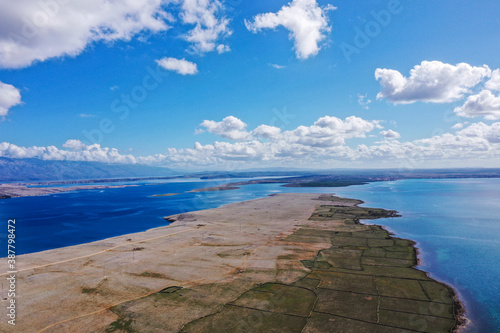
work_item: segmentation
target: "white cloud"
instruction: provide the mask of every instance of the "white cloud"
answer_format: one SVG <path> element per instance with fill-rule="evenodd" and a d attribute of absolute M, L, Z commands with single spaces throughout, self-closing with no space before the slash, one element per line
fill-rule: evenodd
<path fill-rule="evenodd" d="M 28 148 L 19 146 L 5 142 L 0 143 L 0 157 L 21 158 L 37 158 L 45 160 L 59 160 L 82 161 L 112 163 L 120 163 L 131 164 L 138 163 L 138 159 L 131 155 L 123 155 L 119 153 L 117 149 L 113 148 L 102 147 L 98 144 L 95 144 L 88 146 L 77 140 L 69 140 L 62 146 L 70 150 L 60 149 L 54 146 L 42 147 L 33 146 Z"/>
<path fill-rule="evenodd" d="M 376 128 L 380 128 L 379 121 L 367 121 L 361 118 L 353 116 L 348 117 L 344 120 L 331 116 L 325 116 L 318 119 L 313 125 L 308 127 L 304 126 L 299 126 L 296 130 L 284 132 L 280 139 L 290 143 L 297 143 L 305 146 L 316 147 L 326 147 L 339 146 L 344 144 L 346 139 L 355 138 L 365 138 L 367 133 L 372 131 Z"/>
<path fill-rule="evenodd" d="M 267 139 L 277 139 L 281 132 L 281 129 L 277 127 L 263 124 L 259 126 L 251 132 L 254 137 L 259 137 Z"/>
<path fill-rule="evenodd" d="M 81 118 L 94 118 L 98 116 L 91 114 L 90 114 L 80 113 L 78 116 Z"/>
<path fill-rule="evenodd" d="M 285 66 L 284 66 L 276 64 L 269 64 L 270 66 L 276 69 L 283 69 L 287 67 Z"/>
<path fill-rule="evenodd" d="M 253 18 L 253 21 L 245 21 L 246 28 L 255 33 L 263 29 L 274 29 L 281 25 L 290 31 L 290 39 L 294 39 L 294 45 L 297 57 L 301 59 L 305 59 L 318 53 L 320 49 L 320 43 L 326 38 L 325 34 L 331 30 L 326 13 L 329 10 L 336 9 L 330 5 L 323 8 L 319 6 L 316 0 L 294 0 L 284 6 L 276 13 L 267 13 L 259 14 Z"/>
<path fill-rule="evenodd" d="M 178 59 L 169 57 L 167 58 L 163 58 L 159 60 L 156 60 L 157 64 L 163 68 L 167 70 L 176 72 L 182 75 L 193 75 L 199 72 L 195 63 L 188 61 L 184 59 Z"/>
<path fill-rule="evenodd" d="M 434 165 L 444 166 L 452 161 L 458 166 L 464 165 L 473 165 L 478 160 L 483 166 L 487 163 L 495 165 L 500 161 L 500 121 L 489 125 L 480 122 L 472 124 L 454 134 L 446 133 L 441 135 L 408 142 L 400 142 L 396 140 L 388 140 L 369 146 L 365 144 L 352 148 L 335 139 L 338 135 L 346 139 L 354 137 L 362 137 L 373 129 L 379 127 L 376 121 L 368 121 L 354 117 L 349 117 L 344 120 L 328 116 L 319 119 L 312 126 L 300 126 L 294 130 L 282 132 L 276 127 L 265 125 L 258 126 L 246 140 L 235 142 L 216 142 L 204 145 L 196 143 L 193 148 L 182 149 L 168 148 L 165 153 L 142 157 L 120 154 L 117 149 L 104 147 L 97 144 L 87 145 L 78 140 L 68 140 L 61 149 L 54 146 L 42 147 L 20 147 L 6 142 L 0 143 L 0 156 L 14 158 L 37 158 L 48 160 L 92 161 L 105 163 L 148 164 L 157 164 L 181 167 L 205 166 L 216 166 L 239 165 L 245 167 L 265 163 L 277 165 L 290 164 L 309 167 L 313 165 L 320 167 L 363 165 L 368 162 L 370 166 L 381 165 L 396 167 L 427 167 Z M 225 124 L 237 131 L 244 131 L 246 125 L 234 117 L 231 121 L 226 120 Z M 331 137 L 330 143 L 324 140 Z"/>
<path fill-rule="evenodd" d="M 128 0 L 118 1 L 96 0 L 77 0 L 69 1 L 56 0 L 52 1 L 16 1 L 3 5 L 0 14 L 0 67 L 16 68 L 29 66 L 33 61 L 43 61 L 51 58 L 63 56 L 75 56 L 81 53 L 89 43 L 100 41 L 128 40 L 140 33 L 153 33 L 169 29 L 168 21 L 172 20 L 172 16 L 162 8 L 166 1 L 162 0 Z"/>
<path fill-rule="evenodd" d="M 224 44 L 219 44 L 216 48 L 217 52 L 220 54 L 227 52 L 230 52 L 231 50 L 229 46 Z"/>
<path fill-rule="evenodd" d="M 384 69 L 378 68 L 375 72 L 375 78 L 380 81 L 383 88 L 381 92 L 377 95 L 377 99 L 385 99 L 390 102 L 396 104 L 404 104 L 413 103 L 419 101 L 437 103 L 446 103 L 455 101 L 463 98 L 465 94 L 470 93 L 469 89 L 479 84 L 483 79 L 492 73 L 488 66 L 478 67 L 474 67 L 465 63 L 460 63 L 456 65 L 447 64 L 439 61 L 424 61 L 419 65 L 415 66 L 410 72 L 410 77 L 405 77 L 398 71 L 390 69 Z"/>
<path fill-rule="evenodd" d="M 369 105 L 372 101 L 371 100 L 367 98 L 367 94 L 363 95 L 362 94 L 359 94 L 357 95 L 358 99 L 358 104 L 362 106 L 363 108 L 367 110 L 369 109 Z"/>
<path fill-rule="evenodd" d="M 399 133 L 389 129 L 390 130 L 384 131 L 382 131 L 379 133 L 387 139 L 397 139 L 401 137 L 401 135 Z"/>
<path fill-rule="evenodd" d="M 65 142 L 62 147 L 64 148 L 68 148 L 74 151 L 81 150 L 86 148 L 86 145 L 79 140 L 71 139 Z"/>
<path fill-rule="evenodd" d="M 497 69 L 492 72 L 491 78 L 490 80 L 486 82 L 485 87 L 486 89 L 500 91 L 500 69 Z"/>
<path fill-rule="evenodd" d="M 13 86 L 9 84 L 4 83 L 0 81 L 0 117 L 6 116 L 10 108 L 17 105 L 21 103 L 21 95 L 19 90 Z"/>
<path fill-rule="evenodd" d="M 141 40 L 147 39 L 148 35 L 168 30 L 175 24 L 182 26 L 182 31 L 189 27 L 182 37 L 192 45 L 191 49 L 198 52 L 217 51 L 221 53 L 229 51 L 230 47 L 219 42 L 224 37 L 230 35 L 229 21 L 224 15 L 225 9 L 220 0 L 123 0 L 119 1 L 101 0 L 51 0 L 49 1 L 12 1 L 2 6 L 0 13 L 0 67 L 9 68 L 20 68 L 29 66 L 34 62 L 59 57 L 80 55 L 91 43 L 100 42 L 128 41 L 135 37 Z"/>
<path fill-rule="evenodd" d="M 229 20 L 223 15 L 224 7 L 219 0 L 183 0 L 182 6 L 182 11 L 180 17 L 184 24 L 196 25 L 184 37 L 186 41 L 193 43 L 193 50 L 197 52 L 209 52 L 216 49 L 219 54 L 230 50 L 229 46 L 222 44 L 217 44 L 217 41 L 223 37 L 231 35 L 232 31 L 229 27 Z"/>
<path fill-rule="evenodd" d="M 479 94 L 473 95 L 468 97 L 465 103 L 460 107 L 455 108 L 454 112 L 458 115 L 464 117 L 475 117 L 482 116 L 488 120 L 496 120 L 500 119 L 500 96 L 495 96 L 491 91 L 487 90 L 482 90 Z"/>
<path fill-rule="evenodd" d="M 279 128 L 273 126 L 261 125 L 249 133 L 246 129 L 247 124 L 233 116 L 225 117 L 221 122 L 217 122 L 210 120 L 206 120 L 199 125 L 205 127 L 208 132 L 215 134 L 228 139 L 241 141 L 261 138 L 293 144 L 299 144 L 304 146 L 317 147 L 338 146 L 344 144 L 346 139 L 355 138 L 365 138 L 366 134 L 376 128 L 381 128 L 378 121 L 367 121 L 355 116 L 348 117 L 344 120 L 331 116 L 325 116 L 320 118 L 311 126 L 299 126 L 294 130 L 282 132 Z"/>
<path fill-rule="evenodd" d="M 206 120 L 201 123 L 200 126 L 205 127 L 208 132 L 231 140 L 247 140 L 252 136 L 246 130 L 247 124 L 237 118 L 233 116 L 229 116 L 220 121 L 221 122 L 216 122 L 212 120 Z"/>

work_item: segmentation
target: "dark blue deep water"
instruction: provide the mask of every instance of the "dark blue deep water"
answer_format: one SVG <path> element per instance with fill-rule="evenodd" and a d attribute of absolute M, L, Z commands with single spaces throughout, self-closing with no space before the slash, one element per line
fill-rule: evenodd
<path fill-rule="evenodd" d="M 117 189 L 75 191 L 46 196 L 0 200 L 0 234 L 1 256 L 5 256 L 7 220 L 16 218 L 16 245 L 17 254 L 29 253 L 88 242 L 125 234 L 142 231 L 167 224 L 161 217 L 182 212 L 219 207 L 225 204 L 257 198 L 280 192 L 334 192 L 339 195 L 364 200 L 365 206 L 395 209 L 402 213 L 402 218 L 376 220 L 378 224 L 384 225 L 398 236 L 415 240 L 420 250 L 421 269 L 430 272 L 431 276 L 453 286 L 466 306 L 468 317 L 472 320 L 466 332 L 500 332 L 500 179 L 471 179 L 445 180 L 408 180 L 393 182 L 380 182 L 367 185 L 342 188 L 288 188 L 275 184 L 245 186 L 238 190 L 200 193 L 184 193 L 192 189 L 220 184 L 220 181 L 201 182 L 194 180 L 147 185 L 143 182 L 134 183 L 140 186 Z M 172 197 L 150 197 L 154 194 L 183 193 Z"/>

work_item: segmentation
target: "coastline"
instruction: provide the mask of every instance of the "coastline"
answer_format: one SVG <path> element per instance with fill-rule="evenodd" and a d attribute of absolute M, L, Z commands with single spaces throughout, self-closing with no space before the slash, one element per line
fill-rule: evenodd
<path fill-rule="evenodd" d="M 131 303 L 135 307 L 168 298 L 167 308 L 177 314 L 172 319 L 172 331 L 182 330 L 185 325 L 206 325 L 201 318 L 218 319 L 215 310 L 221 307 L 235 312 L 239 302 L 247 302 L 256 285 L 278 284 L 287 288 L 315 288 L 295 285 L 300 281 L 305 282 L 307 274 L 340 274 L 364 277 L 358 272 L 354 275 L 349 265 L 325 273 L 326 251 L 336 246 L 325 234 L 329 234 L 337 242 L 360 241 L 359 237 L 348 238 L 358 231 L 367 236 L 365 242 L 370 243 L 371 237 L 382 237 L 381 242 L 401 240 L 388 234 L 383 227 L 372 228 L 357 221 L 344 225 L 342 220 L 315 216 L 319 207 L 329 202 L 318 200 L 319 194 L 279 194 L 270 197 L 226 205 L 219 208 L 175 215 L 167 217 L 173 224 L 143 232 L 70 247 L 19 256 L 20 293 L 25 301 L 29 300 L 22 310 L 24 322 L 28 320 L 39 329 L 62 330 L 84 323 L 97 331 L 122 325 L 143 325 L 137 317 L 152 316 L 141 310 L 134 310 L 134 322 L 129 321 Z M 338 198 L 329 203 L 340 209 L 371 209 L 356 206 L 362 201 Z M 59 299 L 64 308 L 51 309 L 40 304 L 50 296 L 51 300 Z M 192 296 L 187 302 L 194 307 L 191 314 L 173 298 Z M 453 300 L 454 316 L 459 317 L 456 294 L 451 287 L 446 286 Z M 393 211 L 373 210 L 369 214 L 383 214 L 373 218 L 395 216 Z M 401 276 L 394 277 L 381 275 L 380 280 L 400 281 Z M 325 315 L 316 314 L 312 321 L 319 324 Z M 51 283 L 55 280 L 62 282 L 56 291 Z M 409 278 L 425 279 L 415 271 Z M 83 309 L 89 315 L 84 317 L 75 315 Z M 412 264 L 411 269 L 421 272 L 432 282 L 425 272 L 418 270 Z M 183 288 L 170 292 L 164 290 L 173 287 Z M 415 242 L 409 241 L 416 254 Z M 200 298 L 208 301 L 200 305 Z M 341 246 L 342 251 L 351 250 Z M 370 261 L 378 261 L 371 256 Z M 51 313 L 48 319 L 44 314 Z M 321 255 L 324 260 L 316 259 Z"/>

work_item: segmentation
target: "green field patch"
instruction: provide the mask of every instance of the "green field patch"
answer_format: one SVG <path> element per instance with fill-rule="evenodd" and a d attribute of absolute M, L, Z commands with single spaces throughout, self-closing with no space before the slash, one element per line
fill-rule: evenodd
<path fill-rule="evenodd" d="M 382 296 L 388 296 L 393 297 L 406 298 L 418 300 L 428 301 L 428 298 L 424 292 L 418 280 L 403 279 L 380 277 L 376 277 L 375 280 L 379 294 Z"/>
<path fill-rule="evenodd" d="M 447 304 L 424 301 L 411 300 L 388 297 L 380 297 L 380 309 L 388 310 L 392 310 L 418 314 L 435 316 L 448 318 L 453 319 L 454 317 L 453 307 L 451 304 Z"/>
<path fill-rule="evenodd" d="M 395 242 L 391 239 L 369 239 L 367 240 L 369 248 L 370 247 L 393 247 L 394 243 Z"/>
<path fill-rule="evenodd" d="M 420 279 L 424 280 L 429 279 L 425 273 L 421 271 L 411 268 L 396 267 L 392 267 L 376 266 L 367 265 L 363 267 L 363 271 L 359 274 L 366 274 L 385 277 L 403 278 L 414 279 Z"/>
<path fill-rule="evenodd" d="M 304 266 L 305 267 L 312 270 L 315 269 L 325 270 L 331 267 L 332 267 L 332 265 L 326 261 L 310 260 L 301 260 L 301 262 Z"/>
<path fill-rule="evenodd" d="M 385 248 L 387 251 L 392 252 L 401 252 L 412 253 L 415 251 L 414 247 L 410 246 L 399 246 L 395 245 L 393 246 L 389 246 Z"/>
<path fill-rule="evenodd" d="M 411 267 L 415 264 L 413 260 L 400 259 L 390 258 L 383 258 L 367 257 L 363 257 L 361 260 L 362 265 L 371 265 L 390 266 L 407 267 Z"/>
<path fill-rule="evenodd" d="M 329 263 L 331 267 L 347 269 L 354 270 L 361 270 L 360 259 L 363 250 L 350 249 L 340 248 L 331 248 L 329 249 L 320 251 L 320 252 L 317 258 L 318 261 L 325 261 Z"/>
<path fill-rule="evenodd" d="M 397 246 L 409 247 L 413 247 L 414 243 L 413 241 L 405 239 L 398 238 L 394 238 L 395 244 Z"/>
<path fill-rule="evenodd" d="M 375 295 L 377 294 L 374 281 L 372 277 L 363 275 L 344 273 L 335 272 L 317 271 L 313 271 L 307 276 L 310 278 L 321 279 L 320 288 L 332 289 L 337 290 L 363 293 Z"/>
<path fill-rule="evenodd" d="M 365 322 L 336 316 L 314 312 L 309 319 L 307 324 L 303 331 L 305 333 L 321 333 L 328 332 L 351 333 L 412 333 L 415 331 L 411 331 Z"/>
<path fill-rule="evenodd" d="M 225 305 L 223 309 L 215 314 L 193 321 L 184 326 L 181 332 L 186 333 L 200 332 L 201 333 L 210 333 L 214 332 L 223 333 L 246 332 L 263 332 L 286 333 L 300 333 L 306 323 L 306 318 L 288 315 L 280 313 L 265 312 L 259 310 L 243 308 L 235 306 Z"/>
<path fill-rule="evenodd" d="M 429 316 L 399 312 L 387 310 L 380 310 L 380 323 L 396 327 L 414 330 L 422 332 L 436 333 L 447 332 L 451 332 L 456 322 L 452 319 Z"/>
<path fill-rule="evenodd" d="M 321 281 L 322 280 L 317 279 L 314 279 L 306 277 L 304 278 L 303 278 L 292 284 L 295 286 L 310 289 L 314 289 L 318 287 Z"/>
<path fill-rule="evenodd" d="M 360 231 L 353 233 L 353 237 L 369 238 L 380 239 L 387 239 L 389 236 L 388 232 L 383 230 L 381 231 Z"/>
<path fill-rule="evenodd" d="M 359 294 L 348 292 L 324 289 L 318 289 L 318 301 L 315 307 L 314 311 L 325 313 L 367 321 L 373 322 L 377 322 L 377 315 L 378 297 L 369 295 Z"/>
<path fill-rule="evenodd" d="M 378 257 L 382 258 L 386 257 L 386 253 L 385 249 L 381 248 L 370 248 L 368 249 L 363 251 L 362 255 L 364 256 L 373 257 Z"/>
<path fill-rule="evenodd" d="M 331 241 L 332 245 L 337 246 L 353 246 L 368 247 L 368 244 L 366 239 L 365 238 L 345 237 L 340 237 L 336 236 L 331 238 Z"/>
<path fill-rule="evenodd" d="M 421 281 L 422 286 L 427 294 L 431 301 L 443 303 L 452 304 L 453 302 L 453 298 L 451 293 L 449 289 L 443 284 L 432 280 L 426 281 Z"/>
<path fill-rule="evenodd" d="M 416 254 L 414 251 L 410 252 L 393 252 L 387 251 L 386 253 L 386 257 L 389 258 L 404 259 L 413 260 L 416 264 Z"/>
<path fill-rule="evenodd" d="M 305 317 L 307 317 L 310 313 L 316 300 L 316 294 L 310 290 L 300 287 L 280 284 L 268 283 L 263 286 L 255 288 L 242 294 L 239 298 L 230 304 L 239 306 L 249 308 Z"/>

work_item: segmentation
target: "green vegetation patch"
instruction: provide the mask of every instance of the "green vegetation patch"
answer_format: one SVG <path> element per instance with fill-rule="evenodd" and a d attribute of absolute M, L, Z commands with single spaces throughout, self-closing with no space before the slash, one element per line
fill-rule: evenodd
<path fill-rule="evenodd" d="M 364 247 L 368 247 L 367 239 L 363 238 L 349 237 L 332 237 L 331 240 L 332 245 L 339 246 L 351 246 Z"/>
<path fill-rule="evenodd" d="M 454 318 L 453 306 L 450 304 L 422 301 L 388 297 L 380 297 L 380 309 L 388 310 L 392 310 L 404 312 L 435 316 L 447 318 L 452 319 Z"/>
<path fill-rule="evenodd" d="M 319 288 L 323 288 L 343 291 L 364 293 L 368 294 L 377 295 L 377 293 L 373 277 L 371 276 L 362 275 L 345 273 L 321 271 L 313 271 L 307 276 L 310 278 L 320 279 L 321 281 Z"/>
<path fill-rule="evenodd" d="M 278 313 L 268 312 L 228 305 L 226 305 L 221 311 L 213 315 L 202 318 L 191 322 L 184 326 L 181 332 L 186 333 L 211 333 L 215 332 L 222 333 L 247 332 L 263 332 L 286 333 L 300 333 L 306 324 L 306 318 Z"/>
<path fill-rule="evenodd" d="M 367 332 L 372 333 L 412 333 L 415 331 L 410 331 L 367 322 L 325 314 L 314 312 L 309 319 L 307 324 L 303 332 L 306 333 L 341 332 L 350 332 L 363 333 Z"/>
<path fill-rule="evenodd" d="M 285 314 L 307 317 L 310 313 L 316 300 L 316 295 L 311 290 L 295 286 L 271 283 L 268 283 L 263 286 L 255 288 L 242 294 L 238 299 L 230 304 L 248 308 L 256 309 Z"/>
<path fill-rule="evenodd" d="M 316 209 L 310 218 L 310 220 L 317 220 L 336 219 L 334 220 L 353 219 L 357 220 L 364 219 L 373 219 L 389 217 L 395 217 L 399 216 L 396 211 L 374 208 L 369 208 L 353 206 L 344 206 L 322 205 Z"/>
<path fill-rule="evenodd" d="M 404 279 L 391 278 L 381 277 L 376 277 L 375 281 L 380 295 L 385 296 L 405 298 L 428 301 L 428 298 L 424 292 L 418 280 Z"/>
<path fill-rule="evenodd" d="M 131 319 L 126 320 L 122 318 L 119 319 L 113 322 L 106 328 L 105 332 L 127 332 L 131 333 L 138 332 L 132 328 L 132 326 L 133 320 Z"/>
<path fill-rule="evenodd" d="M 422 332 L 436 333 L 447 332 L 451 332 L 456 322 L 452 319 L 430 316 L 385 310 L 380 310 L 380 323 L 396 327 L 414 330 Z"/>
<path fill-rule="evenodd" d="M 315 311 L 356 319 L 373 322 L 377 322 L 377 315 L 378 297 L 369 295 L 334 290 L 322 289 L 318 289 L 318 301 L 315 307 Z"/>
<path fill-rule="evenodd" d="M 299 280 L 292 285 L 296 286 L 301 287 L 309 289 L 314 289 L 318 287 L 321 281 L 322 280 L 316 279 L 314 279 L 306 277 Z"/>
<path fill-rule="evenodd" d="M 154 272 L 146 271 L 138 275 L 139 276 L 153 278 L 159 278 L 163 279 L 168 278 L 163 274 Z"/>
<path fill-rule="evenodd" d="M 382 248 L 371 248 L 363 251 L 363 256 L 370 257 L 378 257 L 382 258 L 386 257 L 386 250 Z"/>
<path fill-rule="evenodd" d="M 427 281 L 421 281 L 422 286 L 427 294 L 431 301 L 449 304 L 453 304 L 453 297 L 448 287 L 436 281 L 429 280 Z"/>
<path fill-rule="evenodd" d="M 363 257 L 360 262 L 364 265 L 370 265 L 391 266 L 407 267 L 411 267 L 416 263 L 412 260 L 403 259 L 389 258 L 383 258 L 367 257 Z"/>
<path fill-rule="evenodd" d="M 310 260 L 301 260 L 301 262 L 304 266 L 305 267 L 312 270 L 315 269 L 325 270 L 331 267 L 332 267 L 332 265 L 326 261 Z"/>

